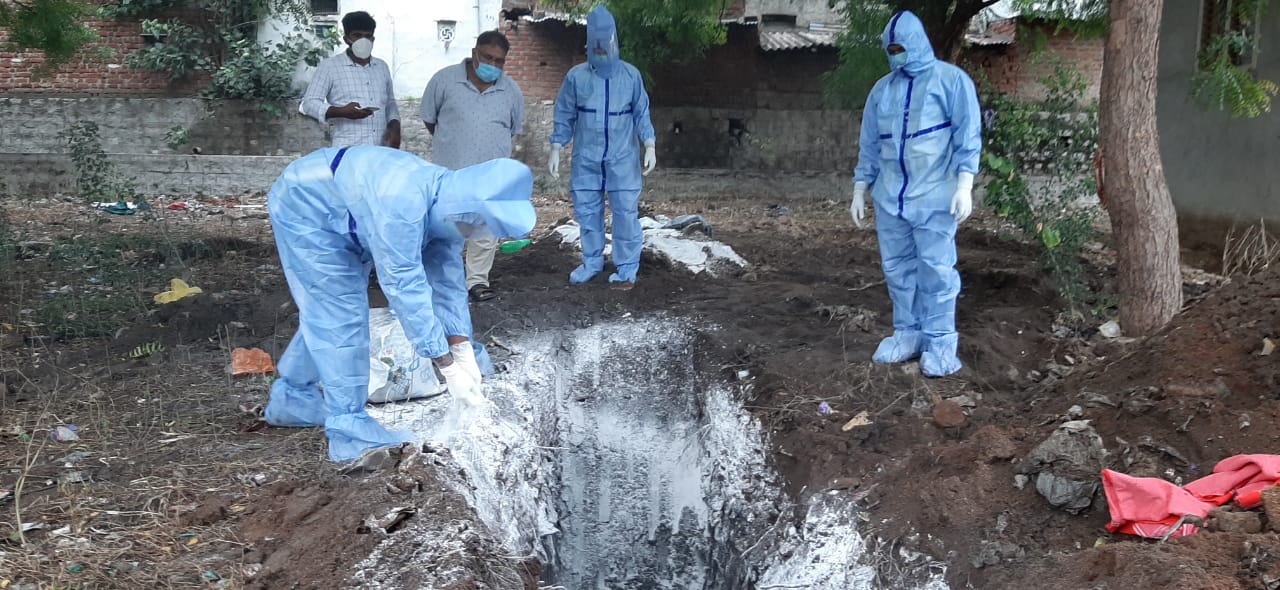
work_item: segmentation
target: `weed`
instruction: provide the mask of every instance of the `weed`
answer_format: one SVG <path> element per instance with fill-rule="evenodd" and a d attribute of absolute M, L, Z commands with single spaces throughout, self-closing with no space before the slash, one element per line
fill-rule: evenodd
<path fill-rule="evenodd" d="M 983 155 L 983 168 L 991 178 L 986 186 L 986 203 L 992 206 L 996 213 L 1016 227 L 1024 237 L 1040 245 L 1044 261 L 1056 281 L 1060 294 L 1069 308 L 1076 311 L 1087 310 L 1095 296 L 1087 284 L 1081 257 L 1083 246 L 1098 235 L 1094 224 L 1100 209 L 1082 200 L 1096 193 L 1096 180 L 1092 166 L 1098 143 L 1098 113 L 1096 103 L 1085 104 L 1083 99 L 1087 84 L 1078 72 L 1059 62 L 1054 65 L 1054 72 L 1042 81 L 1049 94 L 1042 102 L 1028 102 L 993 93 L 986 93 L 984 116 L 986 148 Z"/>
<path fill-rule="evenodd" d="M 124 177 L 107 157 L 102 147 L 98 125 L 91 121 L 78 121 L 62 133 L 61 137 L 68 147 L 72 161 L 76 169 L 80 196 L 91 202 L 116 201 L 139 198 L 131 180 Z"/>
<path fill-rule="evenodd" d="M 191 139 L 191 129 L 180 125 L 172 126 L 166 133 L 165 136 L 166 145 L 173 151 L 178 151 L 184 146 L 190 143 Z"/>

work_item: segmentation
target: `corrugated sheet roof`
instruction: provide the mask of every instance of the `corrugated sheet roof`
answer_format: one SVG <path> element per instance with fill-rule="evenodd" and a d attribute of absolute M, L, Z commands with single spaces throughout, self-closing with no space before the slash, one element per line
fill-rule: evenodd
<path fill-rule="evenodd" d="M 834 47 L 838 33 L 828 32 L 818 32 L 799 29 L 760 29 L 759 34 L 759 45 L 765 51 L 776 51 L 800 49 L 818 47 Z"/>
<path fill-rule="evenodd" d="M 1012 35 L 993 33 L 970 33 L 965 35 L 965 40 L 970 44 L 976 46 L 992 46 L 1011 45 L 1015 43 L 1016 37 Z"/>
<path fill-rule="evenodd" d="M 567 23 L 586 24 L 585 18 L 572 18 L 568 13 L 543 12 L 541 13 L 535 13 L 531 15 L 526 15 L 520 18 L 525 22 L 538 23 L 546 21 L 555 21 Z"/>

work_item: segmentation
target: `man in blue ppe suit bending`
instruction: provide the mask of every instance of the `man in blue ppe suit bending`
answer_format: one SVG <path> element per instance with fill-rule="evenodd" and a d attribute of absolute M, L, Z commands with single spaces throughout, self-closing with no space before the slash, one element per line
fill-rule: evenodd
<path fill-rule="evenodd" d="M 417 354 L 431 360 L 445 378 L 450 394 L 461 400 L 479 404 L 481 375 L 469 340 L 472 330 L 461 253 L 465 238 L 525 236 L 533 227 L 537 216 L 531 203 L 532 175 L 525 165 L 510 159 L 498 159 L 454 171 L 426 162 L 411 153 L 378 146 L 353 146 L 318 150 L 290 164 L 269 192 L 269 212 L 284 273 L 299 311 L 299 329 L 278 363 L 279 378 L 274 382 L 264 419 L 271 425 L 289 427 L 325 426 L 331 461 L 348 461 L 368 450 L 412 440 L 409 433 L 388 431 L 367 414 L 370 334 L 367 290 L 371 265 L 377 266 L 379 282 Z"/>
<path fill-rule="evenodd" d="M 608 278 L 616 288 L 630 289 L 636 281 L 643 241 L 638 211 L 638 203 L 642 185 L 639 142 L 644 144 L 643 174 L 648 174 L 656 165 L 654 129 L 649 116 L 649 101 L 639 70 L 620 59 L 615 22 L 611 14 L 602 6 L 597 6 L 587 17 L 587 63 L 577 65 L 567 74 L 555 103 L 549 169 L 552 176 L 559 179 L 560 151 L 573 140 L 571 187 L 575 216 L 580 226 L 583 263 L 570 274 L 570 283 L 585 284 L 604 269 L 604 201 L 607 196 L 612 213 L 613 261 L 617 271 Z"/>
<path fill-rule="evenodd" d="M 851 213 L 856 226 L 863 226 L 866 190 L 871 186 L 882 265 L 893 306 L 894 333 L 880 343 L 872 359 L 878 363 L 897 363 L 919 358 L 922 374 L 933 377 L 947 376 L 962 369 L 957 354 L 958 336 L 955 329 L 955 307 L 960 288 L 955 241 L 957 227 L 972 211 L 972 189 L 981 151 L 981 115 L 974 83 L 962 69 L 936 59 L 921 21 L 909 10 L 896 13 L 881 36 L 892 70 L 875 85 L 868 98 L 863 115 Z"/>

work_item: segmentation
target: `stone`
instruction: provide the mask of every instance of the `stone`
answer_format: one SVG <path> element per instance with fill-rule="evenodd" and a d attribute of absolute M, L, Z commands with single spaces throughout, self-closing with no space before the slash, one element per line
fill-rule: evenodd
<path fill-rule="evenodd" d="M 956 428 L 964 425 L 967 419 L 961 406 L 953 401 L 947 400 L 939 400 L 934 406 L 932 414 L 934 423 L 941 428 Z"/>
<path fill-rule="evenodd" d="M 1172 383 L 1164 386 L 1164 393 L 1169 397 L 1178 399 L 1193 398 L 1212 398 L 1217 394 L 1206 385 L 1194 384 Z"/>
<path fill-rule="evenodd" d="M 1261 492 L 1262 504 L 1263 510 L 1266 516 L 1269 530 L 1276 532 L 1280 532 L 1280 486 L 1272 486 L 1265 489 Z"/>
<path fill-rule="evenodd" d="M 976 570 L 986 566 L 995 566 L 1004 561 L 1018 560 L 1026 556 L 1025 548 L 1013 543 L 1004 541 L 983 541 L 978 550 L 970 559 L 970 563 Z"/>
<path fill-rule="evenodd" d="M 843 477 L 832 480 L 831 489 L 836 490 L 840 490 L 856 488 L 861 484 L 860 480 L 858 478 L 850 477 Z"/>
<path fill-rule="evenodd" d="M 1210 519 L 1209 527 L 1213 530 L 1230 533 L 1239 533 L 1252 534 L 1262 532 L 1262 523 L 1260 515 L 1255 512 L 1235 512 L 1226 507 L 1219 507 L 1210 512 Z"/>
<path fill-rule="evenodd" d="M 1063 424 L 1035 448 L 1018 466 L 1018 473 L 1036 476 L 1036 489 L 1051 505 L 1076 515 L 1089 507 L 1100 486 L 1098 475 L 1102 468 L 1106 452 L 1103 441 L 1087 420 L 1074 420 Z"/>

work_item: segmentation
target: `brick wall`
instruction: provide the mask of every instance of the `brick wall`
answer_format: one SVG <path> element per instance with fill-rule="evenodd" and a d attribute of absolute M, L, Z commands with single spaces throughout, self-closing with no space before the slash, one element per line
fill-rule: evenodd
<path fill-rule="evenodd" d="M 1100 38 L 1079 38 L 1068 32 L 1055 33 L 1051 28 L 1041 27 L 1037 31 L 1045 35 L 1045 55 L 1035 56 L 1035 25 L 1018 30 L 1018 42 L 1012 45 L 976 47 L 969 48 L 962 58 L 967 68 L 977 76 L 985 76 L 999 92 L 1029 99 L 1042 99 L 1045 95 L 1045 87 L 1038 81 L 1053 72 L 1053 58 L 1062 58 L 1083 74 L 1088 85 L 1085 95 L 1086 99 L 1098 99 L 1103 62 L 1104 40 Z"/>
<path fill-rule="evenodd" d="M 519 23 L 506 22 L 503 31 L 512 43 L 504 71 L 518 83 L 527 100 L 554 100 L 568 70 L 578 63 L 585 61 L 585 26 L 568 26 L 562 22 L 549 20 L 538 23 L 523 22 Z"/>
<path fill-rule="evenodd" d="M 705 60 L 687 65 L 673 65 L 656 74 L 651 96 L 655 104 L 666 106 L 691 106 L 779 110 L 814 110 L 823 108 L 823 85 L 821 76 L 838 66 L 838 54 L 834 48 L 824 47 L 766 52 L 759 48 L 758 28 L 753 26 L 729 26 L 726 44 L 708 50 Z"/>
<path fill-rule="evenodd" d="M 195 86 L 187 85 L 179 87 L 171 85 L 164 73 L 135 70 L 125 65 L 125 57 L 143 46 L 140 23 L 134 20 L 87 20 L 88 25 L 96 30 L 101 39 L 87 47 L 80 57 L 63 66 L 56 74 L 42 78 L 33 75 L 36 68 L 46 61 L 42 52 L 32 51 L 17 53 L 0 51 L 0 93 L 48 93 L 138 95 L 152 96 L 190 94 Z M 0 28 L 0 48 L 8 42 L 8 32 Z"/>
<path fill-rule="evenodd" d="M 817 109 L 822 107 L 822 75 L 837 65 L 837 52 L 831 48 L 777 52 L 764 52 L 759 49 L 756 27 L 730 26 L 726 44 L 709 50 L 704 60 L 684 65 L 670 65 L 655 73 L 648 91 L 654 106 L 693 106 L 717 108 L 768 109 Z M 533 100 L 554 100 L 566 73 L 574 65 L 583 61 L 585 30 L 582 26 L 569 26 L 557 21 L 546 21 L 539 23 L 507 24 L 506 32 L 512 44 L 505 70 L 520 86 L 526 97 Z"/>
<path fill-rule="evenodd" d="M 848 113 L 822 110 L 822 74 L 836 67 L 837 55 L 831 47 L 768 53 L 760 50 L 755 26 L 730 26 L 726 44 L 709 50 L 705 60 L 683 65 L 670 65 L 657 72 L 648 88 L 651 100 L 651 115 L 657 134 L 659 159 L 666 167 L 781 170 L 842 170 L 849 167 L 857 135 L 856 117 Z M 518 82 L 530 103 L 553 101 L 568 69 L 584 60 L 585 28 L 551 20 L 538 23 L 508 24 L 504 31 L 512 42 L 505 70 Z"/>

